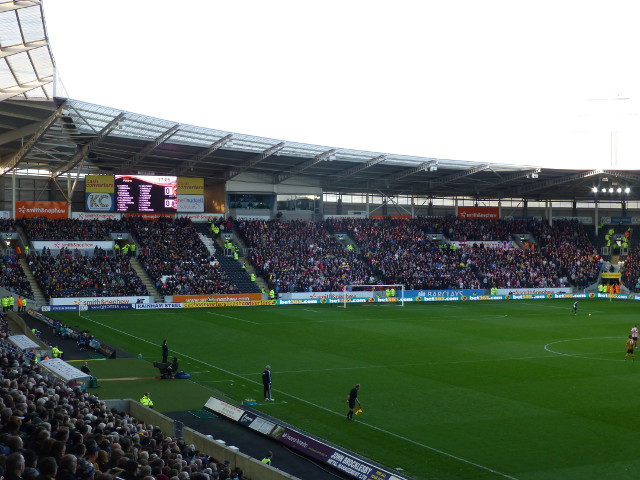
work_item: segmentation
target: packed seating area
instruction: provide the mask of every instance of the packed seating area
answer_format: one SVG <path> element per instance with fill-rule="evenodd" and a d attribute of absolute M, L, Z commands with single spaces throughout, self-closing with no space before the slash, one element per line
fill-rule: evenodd
<path fill-rule="evenodd" d="M 367 258 L 378 274 L 380 283 L 403 283 L 410 289 L 485 288 L 538 288 L 560 287 L 572 285 L 582 287 L 595 282 L 602 261 L 579 222 L 559 220 L 551 227 L 538 221 L 472 220 L 444 217 L 409 219 L 366 219 L 344 218 L 327 220 L 327 228 L 334 232 L 345 232 L 353 239 L 363 256 Z M 483 241 L 507 241 L 526 233 L 533 233 L 539 240 L 538 248 L 527 249 L 513 248 L 485 248 L 474 243 Z M 452 249 L 448 242 L 436 245 L 432 238 L 432 234 L 442 234 L 448 241 L 457 238 L 474 244 Z"/>
<path fill-rule="evenodd" d="M 220 293 L 222 294 L 239 293 L 237 288 L 231 281 L 215 259 L 209 252 L 198 236 L 191 221 L 185 218 L 174 219 L 163 217 L 155 221 L 148 221 L 138 217 L 134 217 L 129 220 L 128 229 L 138 240 L 140 253 L 138 260 L 152 279 L 161 295 L 186 295 Z"/>
<path fill-rule="evenodd" d="M 631 292 L 640 292 L 640 247 L 637 247 L 631 251 L 625 260 L 624 265 L 624 269 L 622 270 L 621 281 Z"/>
<path fill-rule="evenodd" d="M 236 231 L 248 249 L 247 259 L 275 293 L 322 291 L 341 291 L 344 285 L 379 283 L 391 284 L 404 283 L 407 289 L 512 288 L 531 288 L 572 286 L 583 288 L 596 281 L 602 261 L 581 223 L 571 220 L 556 220 L 551 227 L 546 221 L 467 219 L 452 217 L 387 218 L 379 219 L 344 218 L 329 219 L 324 222 L 265 220 L 215 221 L 222 231 Z M 29 239 L 74 240 L 108 239 L 113 232 L 129 233 L 138 245 L 137 257 L 161 295 L 220 294 L 238 293 L 238 289 L 199 238 L 191 221 L 187 218 L 146 220 L 140 216 L 116 221 L 24 219 L 17 223 L 27 234 Z M 125 257 L 97 251 L 91 256 L 65 251 L 52 257 L 46 251 L 28 256 L 28 262 L 46 297 L 69 296 L 112 296 L 149 294 Z M 6 256 L 0 282 L 21 294 L 30 297 L 29 285 L 16 258 Z M 478 243 L 490 241 L 509 242 L 524 234 L 530 234 L 535 240 L 534 248 L 484 248 Z M 343 232 L 353 240 L 353 249 L 335 238 L 336 232 Z M 4 220 L 7 230 L 17 226 L 12 221 Z M 454 241 L 464 242 L 457 248 L 451 246 Z M 444 237 L 443 241 L 436 240 L 436 234 Z"/>
<path fill-rule="evenodd" d="M 33 299 L 33 293 L 32 288 L 22 267 L 17 256 L 13 253 L 4 255 L 0 264 L 0 286 L 5 288 L 13 292 L 17 295 L 28 298 Z"/>
<path fill-rule="evenodd" d="M 30 241 L 51 240 L 62 240 L 66 241 L 77 240 L 111 240 L 109 233 L 117 233 L 126 231 L 127 220 L 90 220 L 68 219 L 49 220 L 44 218 L 25 219 L 19 220 L 18 225 L 21 226 Z"/>
<path fill-rule="evenodd" d="M 551 227 L 543 222 L 533 222 L 530 228 L 540 243 L 540 248 L 543 254 L 544 261 L 554 266 L 561 276 L 569 279 L 569 283 L 580 288 L 584 288 L 596 281 L 603 260 L 598 254 L 596 249 L 590 241 L 582 224 L 574 220 L 556 220 Z"/>
<path fill-rule="evenodd" d="M 374 272 L 368 263 L 355 252 L 347 250 L 329 231 L 324 224 L 304 221 L 281 222 L 277 220 L 264 221 L 254 220 L 243 220 L 236 223 L 236 228 L 246 245 L 250 247 L 249 260 L 276 293 L 307 291 L 341 291 L 344 284 L 367 284 L 375 279 Z"/>
<path fill-rule="evenodd" d="M 49 249 L 39 253 L 30 253 L 27 257 L 27 262 L 43 293 L 47 299 L 54 297 L 66 297 L 117 296 L 148 295 L 147 289 L 131 266 L 129 257 L 123 256 L 108 256 L 104 250 L 98 249 L 92 257 L 83 253 L 73 252 L 68 249 L 62 249 L 58 255 L 52 255 Z"/>
<path fill-rule="evenodd" d="M 39 479 L 76 480 L 113 480 L 117 478 L 128 480 L 209 480 L 243 479 L 243 471 L 238 468 L 233 470 L 227 463 L 200 453 L 180 439 L 165 436 L 158 427 L 154 428 L 114 409 L 108 409 L 98 396 L 68 386 L 44 374 L 40 367 L 27 355 L 12 349 L 4 340 L 8 332 L 5 319 L 0 316 L 0 332 L 3 341 L 0 345 L 0 381 L 2 386 L 0 396 L 0 474 L 7 480 L 35 480 Z"/>

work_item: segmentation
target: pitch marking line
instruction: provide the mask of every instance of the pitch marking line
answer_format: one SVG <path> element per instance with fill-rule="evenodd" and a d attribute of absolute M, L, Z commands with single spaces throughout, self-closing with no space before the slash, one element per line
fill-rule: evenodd
<path fill-rule="evenodd" d="M 625 353 L 624 349 L 614 352 L 597 352 L 576 354 L 572 354 L 560 352 L 553 350 L 549 347 L 556 344 L 580 341 L 588 340 L 613 339 L 619 339 L 621 338 L 618 336 L 615 337 L 590 337 L 569 339 L 554 341 L 543 346 L 545 350 L 556 355 L 569 357 L 582 358 L 593 360 L 606 361 L 611 361 L 622 362 L 625 360 L 623 359 L 592 358 L 590 355 L 595 355 L 615 353 Z"/>
<path fill-rule="evenodd" d="M 261 325 L 260 323 L 251 321 L 244 319 L 236 317 L 226 315 L 214 312 L 207 312 L 208 314 L 213 315 L 214 315 L 226 318 L 240 321 L 256 325 Z"/>
<path fill-rule="evenodd" d="M 359 421 L 358 423 L 367 427 L 398 439 L 412 444 L 474 467 L 497 475 L 510 480 L 520 480 L 512 476 L 449 453 L 416 441 L 395 433 L 378 427 L 365 422 Z M 187 358 L 211 368 L 225 373 L 231 376 L 240 378 L 250 383 L 260 385 L 262 383 L 195 358 L 177 351 L 175 352 L 182 357 Z M 314 403 L 307 400 L 279 390 L 274 391 L 316 408 L 338 416 L 344 416 L 344 414 Z M 140 341 L 156 346 L 156 343 L 94 320 L 85 316 L 81 316 L 89 321 Z"/>
<path fill-rule="evenodd" d="M 100 382 L 107 381 L 123 381 L 142 380 L 157 379 L 160 377 L 123 377 L 119 378 L 100 378 Z"/>

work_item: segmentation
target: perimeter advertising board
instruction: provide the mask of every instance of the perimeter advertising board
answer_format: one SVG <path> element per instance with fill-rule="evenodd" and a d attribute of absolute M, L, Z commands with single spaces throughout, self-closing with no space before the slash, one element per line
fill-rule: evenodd
<path fill-rule="evenodd" d="M 189 195 L 204 196 L 204 178 L 178 177 L 177 180 L 177 194 L 182 195 L 191 196 Z"/>
<path fill-rule="evenodd" d="M 203 302 L 207 303 L 226 302 L 245 302 L 258 301 L 262 300 L 262 294 L 225 294 L 223 295 L 174 295 L 172 298 L 172 302 L 177 303 L 201 303 Z"/>
<path fill-rule="evenodd" d="M 68 206 L 67 202 L 61 201 L 16 201 L 15 203 L 16 217 L 19 219 L 23 217 L 29 219 L 39 217 L 44 217 L 50 219 L 64 219 L 68 218 Z"/>
<path fill-rule="evenodd" d="M 464 219 L 499 219 L 500 212 L 499 211 L 499 207 L 458 207 L 458 217 Z"/>
<path fill-rule="evenodd" d="M 573 291 L 569 286 L 564 288 L 522 288 L 502 289 L 498 289 L 498 295 L 508 295 L 512 294 L 527 295 L 542 295 L 564 293 L 570 293 Z"/>
<path fill-rule="evenodd" d="M 84 220 L 100 220 L 98 221 L 107 220 L 120 220 L 123 214 L 117 213 L 102 213 L 80 212 L 71 212 L 71 219 Z"/>
<path fill-rule="evenodd" d="M 71 249 L 86 250 L 93 250 L 97 247 L 106 250 L 113 250 L 113 241 L 31 241 L 34 250 L 39 251 L 46 247 L 51 250 Z"/>
<path fill-rule="evenodd" d="M 114 193 L 85 193 L 85 210 L 88 212 L 110 212 L 114 210 Z"/>
<path fill-rule="evenodd" d="M 199 213 L 204 212 L 204 197 L 201 195 L 182 195 L 178 194 L 177 199 L 177 212 L 186 212 Z"/>
<path fill-rule="evenodd" d="M 246 427 L 262 434 L 273 438 L 291 448 L 338 470 L 357 480 L 403 480 L 400 476 L 385 470 L 365 459 L 359 458 L 355 455 L 344 451 L 292 428 L 280 425 L 260 416 L 259 412 L 245 410 L 212 396 L 205 404 L 204 408 L 233 420 Z"/>
<path fill-rule="evenodd" d="M 177 216 L 179 218 L 188 218 L 194 223 L 204 223 L 210 220 L 216 220 L 224 217 L 223 215 L 219 214 L 192 213 L 178 213 Z"/>
<path fill-rule="evenodd" d="M 59 298 L 50 298 L 50 305 L 75 305 L 77 309 L 77 305 L 86 306 L 113 305 L 131 305 L 139 303 L 150 303 L 153 301 L 153 297 L 147 296 L 128 296 L 124 297 L 81 297 Z"/>
<path fill-rule="evenodd" d="M 453 241 L 449 243 L 455 244 L 459 248 L 476 245 L 485 248 L 497 248 L 507 250 L 511 250 L 515 248 L 514 241 Z"/>
<path fill-rule="evenodd" d="M 114 194 L 114 175 L 87 175 L 85 178 L 85 193 L 107 193 Z"/>

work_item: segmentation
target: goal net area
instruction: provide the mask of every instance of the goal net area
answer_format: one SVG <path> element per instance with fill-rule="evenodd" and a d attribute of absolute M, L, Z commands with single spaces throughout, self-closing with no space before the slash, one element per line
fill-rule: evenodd
<path fill-rule="evenodd" d="M 405 288 L 403 284 L 386 284 L 384 285 L 345 285 L 343 288 L 340 306 L 345 308 L 350 304 L 366 304 L 385 303 L 404 306 Z"/>

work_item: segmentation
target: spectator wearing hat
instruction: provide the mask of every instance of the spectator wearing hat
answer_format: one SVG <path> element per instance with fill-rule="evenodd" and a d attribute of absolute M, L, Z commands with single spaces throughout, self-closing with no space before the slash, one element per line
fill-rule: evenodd
<path fill-rule="evenodd" d="M 93 480 L 95 473 L 95 469 L 93 465 L 84 458 L 80 458 L 77 462 L 76 477 L 77 480 Z"/>

